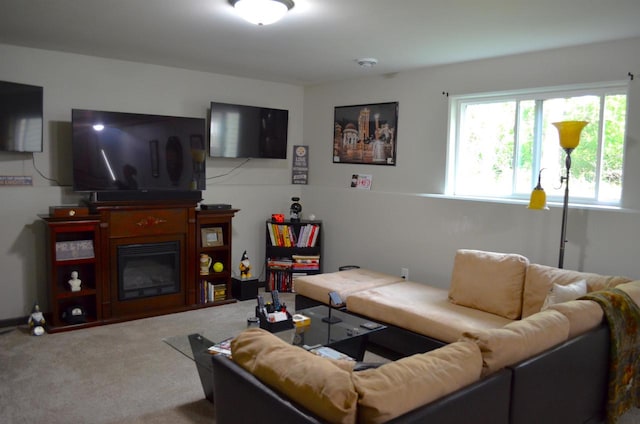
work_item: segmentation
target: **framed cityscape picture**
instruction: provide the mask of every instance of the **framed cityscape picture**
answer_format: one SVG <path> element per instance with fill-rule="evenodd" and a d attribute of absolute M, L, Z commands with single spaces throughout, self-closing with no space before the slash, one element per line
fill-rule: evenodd
<path fill-rule="evenodd" d="M 398 113 L 398 102 L 382 103 L 335 107 L 334 116 L 333 163 L 349 163 L 379 165 L 396 165 L 396 152 Z"/>

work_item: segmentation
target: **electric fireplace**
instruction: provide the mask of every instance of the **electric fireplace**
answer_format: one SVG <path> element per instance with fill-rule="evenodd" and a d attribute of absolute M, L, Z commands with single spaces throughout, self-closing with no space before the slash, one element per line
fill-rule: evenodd
<path fill-rule="evenodd" d="M 180 244 L 177 240 L 167 242 L 123 245 L 117 246 L 118 282 L 118 301 L 125 301 L 156 296 L 180 293 Z"/>

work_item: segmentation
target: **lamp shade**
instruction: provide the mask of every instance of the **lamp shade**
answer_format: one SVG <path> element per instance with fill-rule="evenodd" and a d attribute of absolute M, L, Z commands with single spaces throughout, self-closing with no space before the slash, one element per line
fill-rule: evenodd
<path fill-rule="evenodd" d="M 532 191 L 528 208 L 530 209 L 541 210 L 549 209 L 546 203 L 546 194 L 544 190 L 541 185 L 541 178 L 542 168 L 539 172 L 537 185 Z"/>
<path fill-rule="evenodd" d="M 589 123 L 586 121 L 564 121 L 552 123 L 557 129 L 559 133 L 559 138 L 561 147 L 565 149 L 575 149 L 578 145 L 580 140 L 580 136 L 582 129 Z"/>
<path fill-rule="evenodd" d="M 241 17 L 251 23 L 258 25 L 268 25 L 276 22 L 282 18 L 294 5 L 293 0 L 229 0 Z"/>

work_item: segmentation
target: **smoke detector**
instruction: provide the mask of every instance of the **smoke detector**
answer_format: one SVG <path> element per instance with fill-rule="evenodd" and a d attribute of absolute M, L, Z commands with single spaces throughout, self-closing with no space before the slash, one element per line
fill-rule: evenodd
<path fill-rule="evenodd" d="M 364 68 L 371 68 L 378 63 L 378 60 L 374 58 L 358 58 L 360 59 L 355 59 L 355 60 L 358 64 L 359 65 Z"/>

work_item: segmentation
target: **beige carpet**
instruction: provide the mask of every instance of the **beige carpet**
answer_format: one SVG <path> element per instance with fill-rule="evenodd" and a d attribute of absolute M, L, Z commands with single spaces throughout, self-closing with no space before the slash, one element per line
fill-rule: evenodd
<path fill-rule="evenodd" d="M 210 335 L 219 334 L 221 339 L 236 334 L 246 327 L 247 317 L 254 310 L 255 300 L 227 305 L 63 333 L 47 334 L 39 337 L 29 336 L 26 325 L 0 336 L 0 423 L 213 423 L 214 407 L 204 397 L 194 362 L 164 342 L 164 338 L 197 332 L 205 332 Z M 281 299 L 293 307 L 293 295 L 283 293 Z"/>
<path fill-rule="evenodd" d="M 196 332 L 205 332 L 211 336 L 219 333 L 221 339 L 237 333 L 246 327 L 246 318 L 253 310 L 256 301 L 245 301 L 234 304 L 63 333 L 49 334 L 38 337 L 30 336 L 25 326 L 0 335 L 0 423 L 116 423 L 121 424 L 164 423 L 214 423 L 214 406 L 205 400 L 194 362 L 164 342 L 165 338 Z M 640 414 L 637 409 L 624 416 L 618 424 L 640 423 Z M 294 303 L 292 294 L 282 294 L 282 300 L 292 307 Z"/>

